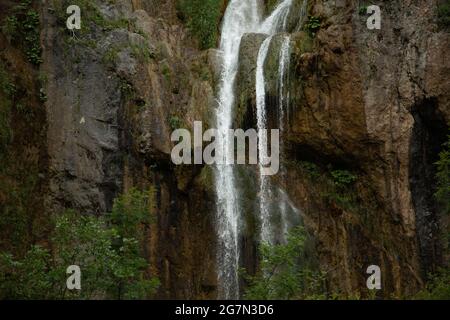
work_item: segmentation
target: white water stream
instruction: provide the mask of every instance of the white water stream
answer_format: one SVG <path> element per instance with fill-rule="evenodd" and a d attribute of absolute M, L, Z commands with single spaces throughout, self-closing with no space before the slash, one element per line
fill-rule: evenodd
<path fill-rule="evenodd" d="M 289 13 L 294 0 L 281 0 L 272 13 L 263 20 L 261 16 L 260 0 L 230 0 L 224 16 L 221 34 L 220 50 L 222 57 L 222 70 L 218 96 L 218 107 L 216 115 L 216 125 L 221 138 L 217 142 L 218 157 L 225 159 L 229 154 L 233 154 L 234 150 L 230 150 L 230 143 L 227 130 L 232 127 L 232 118 L 235 101 L 235 94 L 234 89 L 239 63 L 239 49 L 242 37 L 247 33 L 264 33 L 268 36 L 262 44 L 258 54 L 256 77 L 257 119 L 258 132 L 267 128 L 265 83 L 264 74 L 264 65 L 273 35 L 286 29 Z M 215 169 L 215 186 L 217 197 L 217 223 L 218 240 L 217 263 L 219 290 L 219 298 L 228 299 L 239 299 L 239 232 L 240 212 L 238 194 L 236 183 L 235 170 L 233 165 L 217 165 Z M 272 229 L 270 223 L 270 207 L 268 203 L 271 197 L 272 190 L 266 177 L 260 174 L 259 197 L 260 201 L 261 241 L 273 242 Z M 285 37 L 280 52 L 280 109 L 284 108 L 285 102 L 284 91 L 286 70 L 289 66 L 289 37 Z M 267 136 L 260 136 L 258 143 L 259 150 L 266 150 Z M 285 213 L 288 204 L 284 201 L 280 205 Z"/>

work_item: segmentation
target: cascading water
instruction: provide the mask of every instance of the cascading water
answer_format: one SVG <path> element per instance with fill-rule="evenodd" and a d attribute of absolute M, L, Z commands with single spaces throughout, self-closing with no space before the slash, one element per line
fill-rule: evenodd
<path fill-rule="evenodd" d="M 272 37 L 270 36 L 264 40 L 259 50 L 257 59 L 256 76 L 256 93 L 257 115 L 257 124 L 259 136 L 258 143 L 258 149 L 260 152 L 266 150 L 267 140 L 267 136 L 266 131 L 262 130 L 267 128 L 266 110 L 265 101 L 266 96 L 265 89 L 264 66 Z M 259 163 L 260 179 L 260 190 L 259 194 L 260 202 L 261 236 L 261 241 L 269 243 L 272 243 L 270 220 L 270 211 L 269 200 L 271 197 L 268 178 L 262 174 L 263 164 L 266 162 L 267 154 L 261 154 Z"/>
<path fill-rule="evenodd" d="M 279 71 L 278 69 L 279 77 L 279 112 L 279 129 L 283 131 L 284 122 L 285 110 L 288 110 L 289 96 L 289 90 L 285 91 L 285 84 L 288 80 L 289 76 L 288 72 L 290 64 L 290 36 L 286 35 L 284 38 L 280 49 L 279 60 Z"/>
<path fill-rule="evenodd" d="M 273 35 L 280 31 L 284 31 L 287 25 L 287 20 L 292 4 L 292 0 L 283 0 L 277 7 L 269 17 L 263 21 L 259 29 L 259 32 L 268 34 L 268 38 L 266 38 L 260 47 L 257 60 L 256 75 L 256 92 L 257 114 L 257 123 L 259 135 L 259 148 L 260 152 L 266 150 L 267 138 L 263 129 L 267 129 L 265 80 L 264 73 L 264 67 L 270 45 Z M 267 155 L 261 154 L 259 175 L 260 185 L 259 196 L 261 228 L 261 241 L 270 244 L 274 243 L 275 239 L 275 233 L 271 221 L 271 200 L 273 199 L 274 193 L 270 185 L 269 178 L 262 174 L 262 166 Z M 280 54 L 280 62 L 279 71 L 282 81 L 284 85 L 284 76 L 288 59 L 289 47 L 289 40 L 282 43 Z M 281 223 L 283 226 L 283 230 L 287 230 L 286 215 L 286 203 L 279 201 L 279 209 L 281 216 Z M 283 101 L 284 93 L 281 87 L 280 97 L 281 101 L 280 109 L 283 109 Z M 282 123 L 282 118 L 279 122 Z"/>
<path fill-rule="evenodd" d="M 256 86 L 257 95 L 258 133 L 267 128 L 265 101 L 265 91 L 264 64 L 272 37 L 276 33 L 285 30 L 293 0 L 282 0 L 268 18 L 262 21 L 258 4 L 262 1 L 254 0 L 231 0 L 225 13 L 222 28 L 220 48 L 222 56 L 222 71 L 218 99 L 218 107 L 216 117 L 217 127 L 220 137 L 217 142 L 217 158 L 224 159 L 231 153 L 228 131 L 232 124 L 232 117 L 235 98 L 234 88 L 239 62 L 239 49 L 242 37 L 247 33 L 265 33 L 269 37 L 264 41 L 259 51 L 258 60 Z M 239 297 L 238 271 L 239 267 L 239 247 L 238 238 L 239 230 L 240 210 L 237 197 L 234 166 L 230 165 L 217 165 L 215 169 L 215 183 L 217 198 L 217 217 L 218 245 L 217 262 L 219 290 L 219 298 L 232 299 Z M 269 215 L 270 211 L 268 202 L 271 190 L 268 179 L 260 174 L 260 205 L 262 226 L 261 231 L 262 241 L 271 242 L 273 238 Z M 259 151 L 266 150 L 267 136 L 259 136 Z M 292 204 L 283 201 L 285 207 Z M 282 69 L 284 74 L 285 65 Z M 288 58 L 283 58 L 284 62 Z M 261 155 L 263 160 L 265 155 Z"/>
<path fill-rule="evenodd" d="M 285 110 L 289 111 L 289 93 L 288 86 L 285 93 L 285 85 L 289 79 L 290 55 L 290 36 L 284 36 L 284 38 L 280 48 L 279 59 L 279 71 L 278 69 L 279 79 L 278 88 L 279 104 L 278 108 L 279 120 L 278 124 L 281 132 L 284 130 Z M 288 222 L 288 207 L 289 205 L 287 196 L 283 190 L 279 189 L 278 192 L 279 202 L 279 210 L 281 215 L 282 229 L 282 240 L 286 241 L 289 228 Z M 281 169 L 282 180 L 286 180 L 286 172 L 282 166 Z M 283 145 L 280 140 L 280 154 L 283 154 Z"/>
<path fill-rule="evenodd" d="M 218 100 L 219 104 L 216 117 L 217 128 L 221 138 L 217 141 L 218 157 L 225 159 L 229 152 L 230 145 L 227 134 L 232 122 L 232 113 L 234 102 L 234 86 L 238 68 L 239 48 L 242 36 L 246 33 L 254 31 L 259 26 L 260 18 L 257 0 L 231 0 L 225 13 L 222 29 L 220 48 L 222 56 L 222 72 Z M 238 233 L 239 209 L 236 197 L 236 187 L 233 166 L 223 164 L 217 166 L 215 172 L 215 182 L 217 201 L 218 260 L 218 271 L 219 297 L 226 299 L 237 299 L 239 294 L 238 274 L 239 266 L 239 256 Z"/>

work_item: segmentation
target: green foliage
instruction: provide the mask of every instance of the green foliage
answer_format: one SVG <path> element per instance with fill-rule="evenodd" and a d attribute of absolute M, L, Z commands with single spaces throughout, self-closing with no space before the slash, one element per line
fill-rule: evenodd
<path fill-rule="evenodd" d="M 18 261 L 9 253 L 0 253 L 0 298 L 5 299 L 38 299 L 50 291 L 52 286 L 49 273 L 49 268 L 50 254 L 47 250 L 39 246 L 33 246 L 22 259 Z"/>
<path fill-rule="evenodd" d="M 292 231 L 288 237 L 287 243 L 275 245 L 261 244 L 259 249 L 260 259 L 260 271 L 254 276 L 245 276 L 250 285 L 243 296 L 247 299 L 319 299 L 323 299 L 325 290 L 325 274 L 322 272 L 313 271 L 312 266 L 305 264 L 305 244 L 307 237 L 303 228 L 299 227 Z"/>
<path fill-rule="evenodd" d="M 333 207 L 339 206 L 341 209 L 357 211 L 363 214 L 367 212 L 367 208 L 360 203 L 355 186 L 358 176 L 354 173 L 350 171 L 342 169 L 335 169 L 330 165 L 322 169 L 317 165 L 311 162 L 303 161 L 293 163 L 300 169 L 300 170 L 312 183 L 321 185 L 321 197 Z"/>
<path fill-rule="evenodd" d="M 179 16 L 187 25 L 192 34 L 199 40 L 201 49 L 207 49 L 215 46 L 218 38 L 219 25 L 222 13 L 223 0 L 177 0 L 177 8 Z"/>
<path fill-rule="evenodd" d="M 314 35 L 318 32 L 322 25 L 321 26 L 321 22 L 320 18 L 313 16 L 309 16 L 309 18 L 305 25 L 305 29 L 309 32 L 311 36 L 316 36 Z"/>
<path fill-rule="evenodd" d="M 132 44 L 130 45 L 131 53 L 133 57 L 145 62 L 149 62 L 153 59 L 155 58 L 155 53 L 151 51 L 149 47 L 144 45 Z"/>
<path fill-rule="evenodd" d="M 437 11 L 438 20 L 438 24 L 442 27 L 449 27 L 450 25 L 450 1 L 448 0 L 446 2 L 438 6 Z"/>
<path fill-rule="evenodd" d="M 368 7 L 367 5 L 362 5 L 364 6 L 360 6 L 359 9 L 359 15 L 367 15 L 367 11 Z"/>
<path fill-rule="evenodd" d="M 88 299 L 98 298 L 129 299 L 139 299 L 150 298 L 159 285 L 159 279 L 147 276 L 148 264 L 142 256 L 142 244 L 141 229 L 147 227 L 152 220 L 152 209 L 153 195 L 151 191 L 145 194 L 133 188 L 130 192 L 116 199 L 112 214 L 107 218 L 81 215 L 72 211 L 68 211 L 56 218 L 54 230 L 50 238 L 52 251 L 39 246 L 33 246 L 22 259 L 16 259 L 9 253 L 0 253 L 0 299 Z M 82 291 L 67 291 L 66 286 L 66 270 L 69 265 L 77 265 L 81 267 Z"/>
<path fill-rule="evenodd" d="M 438 201 L 446 214 L 450 214 L 450 133 L 448 136 L 448 141 L 443 145 L 443 149 L 439 155 L 439 159 L 436 163 L 437 169 L 436 177 L 437 181 L 437 190 L 435 196 Z"/>
<path fill-rule="evenodd" d="M 302 160 L 299 164 L 303 171 L 307 173 L 309 177 L 314 179 L 320 177 L 321 174 L 320 171 L 319 167 L 315 164 L 311 162 L 303 161 Z"/>
<path fill-rule="evenodd" d="M 125 98 L 129 98 L 133 96 L 135 92 L 135 88 L 134 87 L 130 82 L 123 78 L 120 78 L 120 81 L 119 88 L 122 94 Z"/>
<path fill-rule="evenodd" d="M 38 12 L 33 9 L 32 4 L 33 0 L 24 0 L 19 4 L 12 9 L 12 15 L 5 18 L 5 21 L 2 30 L 11 43 L 16 43 L 22 47 L 29 62 L 35 65 L 42 63 L 41 55 L 40 36 L 40 18 Z"/>
<path fill-rule="evenodd" d="M 169 125 L 172 130 L 176 130 L 182 127 L 182 120 L 177 116 L 171 116 L 169 120 Z"/>
<path fill-rule="evenodd" d="M 421 291 L 413 298 L 423 300 L 450 300 L 450 268 L 446 268 L 448 269 L 443 269 L 439 270 L 436 274 L 430 275 L 430 278 L 424 290 Z"/>
<path fill-rule="evenodd" d="M 336 186 L 340 188 L 343 188 L 351 185 L 357 180 L 357 176 L 353 174 L 346 170 L 335 170 L 330 172 Z"/>

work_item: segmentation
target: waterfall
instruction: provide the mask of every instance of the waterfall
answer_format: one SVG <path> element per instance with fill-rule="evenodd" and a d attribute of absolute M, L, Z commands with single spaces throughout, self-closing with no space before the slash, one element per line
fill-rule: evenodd
<path fill-rule="evenodd" d="M 290 66 L 290 36 L 285 36 L 280 49 L 279 60 L 279 71 L 278 69 L 279 77 L 279 128 L 282 132 L 284 123 L 285 109 L 288 110 L 289 98 L 289 91 L 285 92 L 285 84 L 289 77 L 288 71 Z"/>
<path fill-rule="evenodd" d="M 272 35 L 281 30 L 285 30 L 287 24 L 287 20 L 293 0 L 283 0 L 275 9 L 262 23 L 259 29 L 259 33 L 264 33 L 270 35 Z"/>
<path fill-rule="evenodd" d="M 259 32 L 268 34 L 270 36 L 264 40 L 259 50 L 257 61 L 256 74 L 256 92 L 257 114 L 257 123 L 259 135 L 258 150 L 266 150 L 267 141 L 267 137 L 263 129 L 267 129 L 265 80 L 264 73 L 264 66 L 271 41 L 274 34 L 281 31 L 285 31 L 290 10 L 292 4 L 292 0 L 283 0 L 277 7 L 268 18 L 263 21 L 259 29 Z M 262 174 L 262 166 L 267 155 L 262 154 L 260 159 L 259 178 L 259 200 L 261 229 L 260 236 L 260 240 L 266 243 L 273 244 L 275 241 L 275 231 L 272 226 L 271 219 L 272 204 L 276 190 L 272 188 L 268 177 Z M 283 121 L 283 117 L 284 93 L 284 79 L 288 65 L 290 46 L 290 38 L 286 37 L 283 42 L 280 49 L 279 76 L 279 93 L 280 99 L 279 103 L 280 115 L 280 131 Z M 278 209 L 280 213 L 283 232 L 282 238 L 287 232 L 287 205 L 282 194 L 278 193 L 278 197 L 281 199 L 278 203 Z"/>
<path fill-rule="evenodd" d="M 263 33 L 269 36 L 263 43 L 259 51 L 258 60 L 256 86 L 257 96 L 258 130 L 267 128 L 265 100 L 264 64 L 273 35 L 285 29 L 293 0 L 282 0 L 271 14 L 261 22 L 259 0 L 230 0 L 225 13 L 222 26 L 220 48 L 222 59 L 222 70 L 218 96 L 218 106 L 216 114 L 216 123 L 220 138 L 217 141 L 217 157 L 224 159 L 235 151 L 230 149 L 228 130 L 232 124 L 232 117 L 235 100 L 234 86 L 238 70 L 239 56 L 239 49 L 242 37 L 246 33 Z M 234 166 L 230 165 L 217 165 L 214 170 L 215 176 L 215 186 L 217 198 L 217 217 L 216 224 L 218 235 L 217 263 L 219 290 L 219 298 L 234 299 L 239 298 L 239 282 L 238 278 L 239 262 L 239 232 L 240 210 L 237 195 Z M 260 204 L 262 228 L 261 233 L 263 241 L 273 242 L 269 216 L 270 212 L 269 203 L 271 192 L 269 182 L 264 176 L 260 175 Z M 259 151 L 267 149 L 262 145 L 267 142 L 267 136 L 261 136 L 258 142 Z"/>
<path fill-rule="evenodd" d="M 257 112 L 258 142 L 258 150 L 261 151 L 266 150 L 267 142 L 267 136 L 266 131 L 262 130 L 267 128 L 266 109 L 266 105 L 265 100 L 266 96 L 265 91 L 265 87 L 264 66 L 272 37 L 270 36 L 264 40 L 259 50 L 257 59 L 256 76 L 256 96 Z M 271 191 L 269 185 L 268 177 L 262 175 L 262 168 L 268 155 L 262 154 L 259 159 L 260 185 L 259 195 L 261 227 L 261 241 L 269 243 L 272 243 L 271 235 L 272 235 L 270 224 L 270 210 L 269 201 L 271 197 Z"/>
<path fill-rule="evenodd" d="M 227 134 L 232 122 L 232 114 L 234 102 L 234 87 L 236 76 L 238 70 L 239 48 L 242 36 L 246 33 L 256 30 L 259 25 L 260 18 L 257 0 L 231 0 L 225 12 L 222 28 L 220 48 L 222 59 L 222 69 L 218 100 L 218 107 L 216 117 L 216 124 L 220 137 L 217 142 L 218 157 L 225 159 L 229 152 L 230 145 Z M 238 238 L 239 208 L 236 196 L 236 186 L 233 166 L 222 164 L 215 167 L 215 184 L 217 199 L 217 218 L 216 225 L 218 237 L 217 263 L 219 290 L 219 297 L 226 299 L 237 299 L 239 295 L 238 273 L 239 267 L 239 247 Z"/>
<path fill-rule="evenodd" d="M 289 88 L 286 84 L 289 80 L 290 54 L 290 36 L 285 36 L 280 48 L 279 59 L 279 68 L 278 72 L 279 76 L 278 87 L 279 103 L 278 101 L 279 119 L 278 125 L 281 133 L 284 129 L 285 114 L 289 111 L 289 90 L 285 91 L 285 87 Z M 288 206 L 292 208 L 290 204 L 287 196 L 283 190 L 278 189 L 279 204 L 279 208 L 282 220 L 282 240 L 286 242 L 289 228 L 288 221 Z M 282 165 L 280 173 L 284 182 L 286 178 L 286 173 Z M 280 140 L 280 155 L 283 155 L 283 144 Z M 289 113 L 287 118 L 289 120 Z"/>

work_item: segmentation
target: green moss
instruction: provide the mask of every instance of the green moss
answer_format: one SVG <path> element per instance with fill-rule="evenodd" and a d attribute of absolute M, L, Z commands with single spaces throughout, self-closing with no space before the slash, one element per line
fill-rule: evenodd
<path fill-rule="evenodd" d="M 359 15 L 367 15 L 367 11 L 368 7 L 367 5 L 363 5 L 359 7 Z"/>
<path fill-rule="evenodd" d="M 169 125 L 172 130 L 176 130 L 182 128 L 183 122 L 178 116 L 171 116 L 169 119 Z"/>
<path fill-rule="evenodd" d="M 437 11 L 438 23 L 441 27 L 446 28 L 450 27 L 450 0 L 446 0 L 446 2 L 441 4 L 437 7 Z"/>
<path fill-rule="evenodd" d="M 33 7 L 33 0 L 23 0 L 21 3 L 13 8 L 10 16 L 6 17 L 2 29 L 10 42 L 20 47 L 24 52 L 29 62 L 35 65 L 42 63 L 41 55 L 42 51 L 40 44 L 40 18 L 38 12 Z"/>
<path fill-rule="evenodd" d="M 316 36 L 315 35 L 320 29 L 322 25 L 321 19 L 317 17 L 313 16 L 309 16 L 308 20 L 305 25 L 305 30 L 309 32 L 312 37 Z"/>
<path fill-rule="evenodd" d="M 223 0 L 177 0 L 177 7 L 178 15 L 183 22 L 185 22 L 191 33 L 199 40 L 201 49 L 207 49 L 215 46 L 218 39 L 219 26 L 222 14 Z"/>
<path fill-rule="evenodd" d="M 127 80 L 123 78 L 120 78 L 120 81 L 119 88 L 123 96 L 127 99 L 131 98 L 134 94 L 135 93 L 135 89 L 133 85 Z"/>
<path fill-rule="evenodd" d="M 358 180 L 358 177 L 356 173 L 343 169 L 335 169 L 330 165 L 324 168 L 314 163 L 307 161 L 300 161 L 292 163 L 313 184 L 320 186 L 320 196 L 324 202 L 331 206 L 335 207 L 336 206 L 342 209 L 360 213 L 363 217 L 369 209 L 361 204 L 355 185 Z"/>
<path fill-rule="evenodd" d="M 154 59 L 155 59 L 155 54 L 153 51 L 152 52 L 148 46 L 141 44 L 131 44 L 130 47 L 132 56 L 137 59 L 144 62 L 149 62 Z"/>

